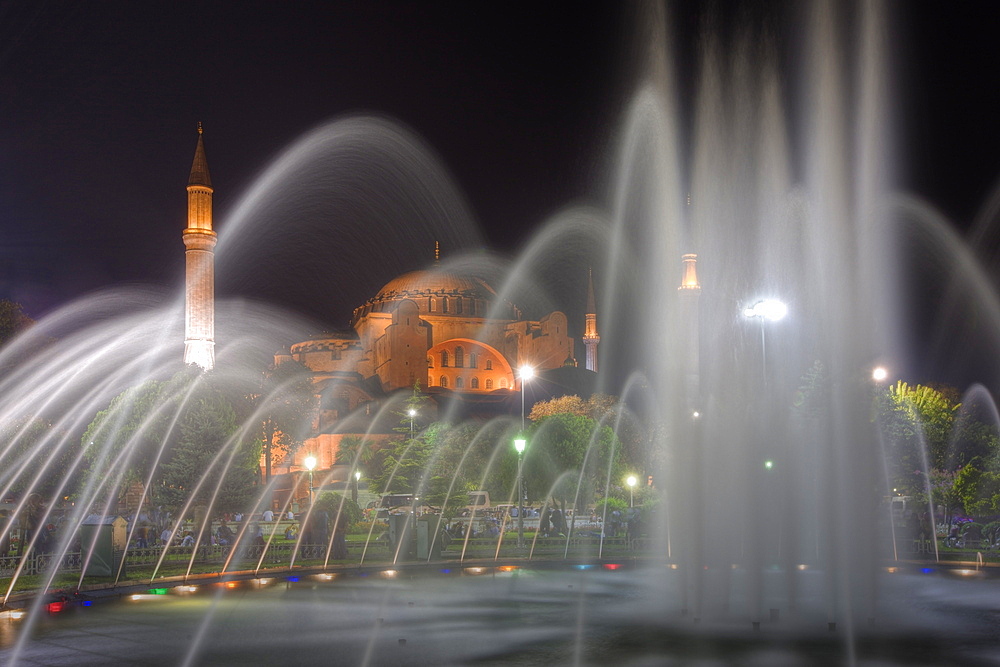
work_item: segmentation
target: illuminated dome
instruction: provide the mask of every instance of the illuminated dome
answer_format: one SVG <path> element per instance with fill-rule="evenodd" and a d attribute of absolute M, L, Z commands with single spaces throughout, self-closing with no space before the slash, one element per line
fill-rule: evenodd
<path fill-rule="evenodd" d="M 391 310 L 390 305 L 403 300 L 411 300 L 415 302 L 421 315 L 442 316 L 479 317 L 486 316 L 497 297 L 496 291 L 481 279 L 441 271 L 421 270 L 407 273 L 395 278 L 382 287 L 376 296 L 354 311 L 354 323 L 369 313 L 386 312 Z M 518 309 L 505 301 L 503 311 L 492 315 L 501 319 L 520 319 L 521 315 Z"/>
<path fill-rule="evenodd" d="M 390 281 L 378 293 L 373 301 L 393 301 L 414 296 L 445 295 L 455 295 L 490 300 L 496 297 L 495 291 L 487 284 L 481 280 L 438 271 L 414 271 L 402 275 Z"/>

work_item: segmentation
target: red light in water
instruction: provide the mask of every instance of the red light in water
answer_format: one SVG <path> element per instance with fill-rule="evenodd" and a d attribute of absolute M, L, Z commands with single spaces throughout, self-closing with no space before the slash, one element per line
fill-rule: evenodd
<path fill-rule="evenodd" d="M 620 569 L 623 565 L 616 563 L 607 563 L 602 566 L 606 569 L 611 570 L 613 570 L 612 571 Z"/>
<path fill-rule="evenodd" d="M 47 603 L 47 611 L 50 613 L 57 613 L 63 611 L 65 607 L 65 603 L 62 601 L 58 601 L 54 602 Z"/>

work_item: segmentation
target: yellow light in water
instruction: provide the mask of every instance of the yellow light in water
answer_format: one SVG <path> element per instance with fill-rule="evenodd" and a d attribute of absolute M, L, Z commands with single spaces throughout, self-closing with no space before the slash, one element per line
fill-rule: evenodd
<path fill-rule="evenodd" d="M 808 565 L 804 564 L 798 564 L 797 567 L 798 570 L 803 571 L 807 569 L 808 569 Z"/>
<path fill-rule="evenodd" d="M 896 573 L 898 570 L 898 568 L 896 567 L 889 567 L 885 570 L 889 573 Z"/>
<path fill-rule="evenodd" d="M 509 572 L 514 571 L 519 569 L 519 566 L 513 565 L 504 565 L 506 566 L 502 566 L 498 567 L 498 570 L 504 572 Z"/>
<path fill-rule="evenodd" d="M 465 573 L 474 575 L 478 575 L 482 574 L 486 572 L 486 568 L 480 567 L 469 567 L 464 569 Z"/>
<path fill-rule="evenodd" d="M 668 565 L 670 569 L 677 570 L 679 566 L 675 563 L 672 563 Z"/>
<path fill-rule="evenodd" d="M 25 612 L 21 610 L 7 610 L 9 611 L 0 612 L 0 618 L 5 618 L 13 620 L 19 620 L 23 618 L 25 614 Z"/>
<path fill-rule="evenodd" d="M 396 577 L 398 571 L 394 570 L 386 570 L 381 573 L 383 577 L 388 578 L 392 578 Z"/>
<path fill-rule="evenodd" d="M 238 582 L 231 581 L 225 583 L 226 588 L 233 589 L 238 587 Z"/>
<path fill-rule="evenodd" d="M 178 586 L 173 589 L 176 593 L 180 594 L 184 594 L 193 593 L 197 591 L 197 586 L 191 585 L 185 585 L 181 586 Z"/>

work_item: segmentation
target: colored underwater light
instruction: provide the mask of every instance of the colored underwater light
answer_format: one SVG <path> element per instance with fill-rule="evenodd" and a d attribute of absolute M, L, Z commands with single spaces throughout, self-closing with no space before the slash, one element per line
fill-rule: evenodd
<path fill-rule="evenodd" d="M 54 601 L 56 602 L 51 602 L 46 605 L 46 608 L 49 613 L 55 613 L 62 612 L 65 608 L 66 604 L 62 601 Z"/>
<path fill-rule="evenodd" d="M 154 588 L 148 590 L 149 594 L 156 595 L 165 595 L 169 592 L 167 588 Z"/>
<path fill-rule="evenodd" d="M 620 569 L 622 566 L 622 564 L 616 563 L 606 563 L 602 565 L 605 569 L 613 571 Z"/>

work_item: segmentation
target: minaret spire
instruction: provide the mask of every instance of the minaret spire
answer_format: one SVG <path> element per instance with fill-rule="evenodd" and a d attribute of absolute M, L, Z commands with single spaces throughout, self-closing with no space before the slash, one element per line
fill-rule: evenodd
<path fill-rule="evenodd" d="M 585 331 L 583 337 L 584 344 L 586 348 L 586 369 L 594 372 L 598 371 L 597 349 L 600 339 L 597 331 L 596 318 L 596 300 L 594 294 L 592 275 L 592 269 L 588 269 L 588 290 L 587 303 L 585 315 Z"/>
<path fill-rule="evenodd" d="M 700 408 L 700 312 L 699 305 L 701 289 L 696 272 L 697 254 L 690 253 L 682 255 L 683 270 L 681 283 L 678 289 L 680 297 L 680 315 L 684 328 L 683 340 L 685 365 L 684 373 L 687 407 L 692 410 Z"/>
<path fill-rule="evenodd" d="M 212 202 L 213 190 L 204 149 L 203 130 L 200 121 L 198 127 L 198 139 L 188 185 L 188 222 L 182 236 L 186 250 L 185 297 L 185 339 L 184 362 L 198 365 L 207 370 L 214 368 L 214 252 L 217 236 L 212 227 Z"/>

